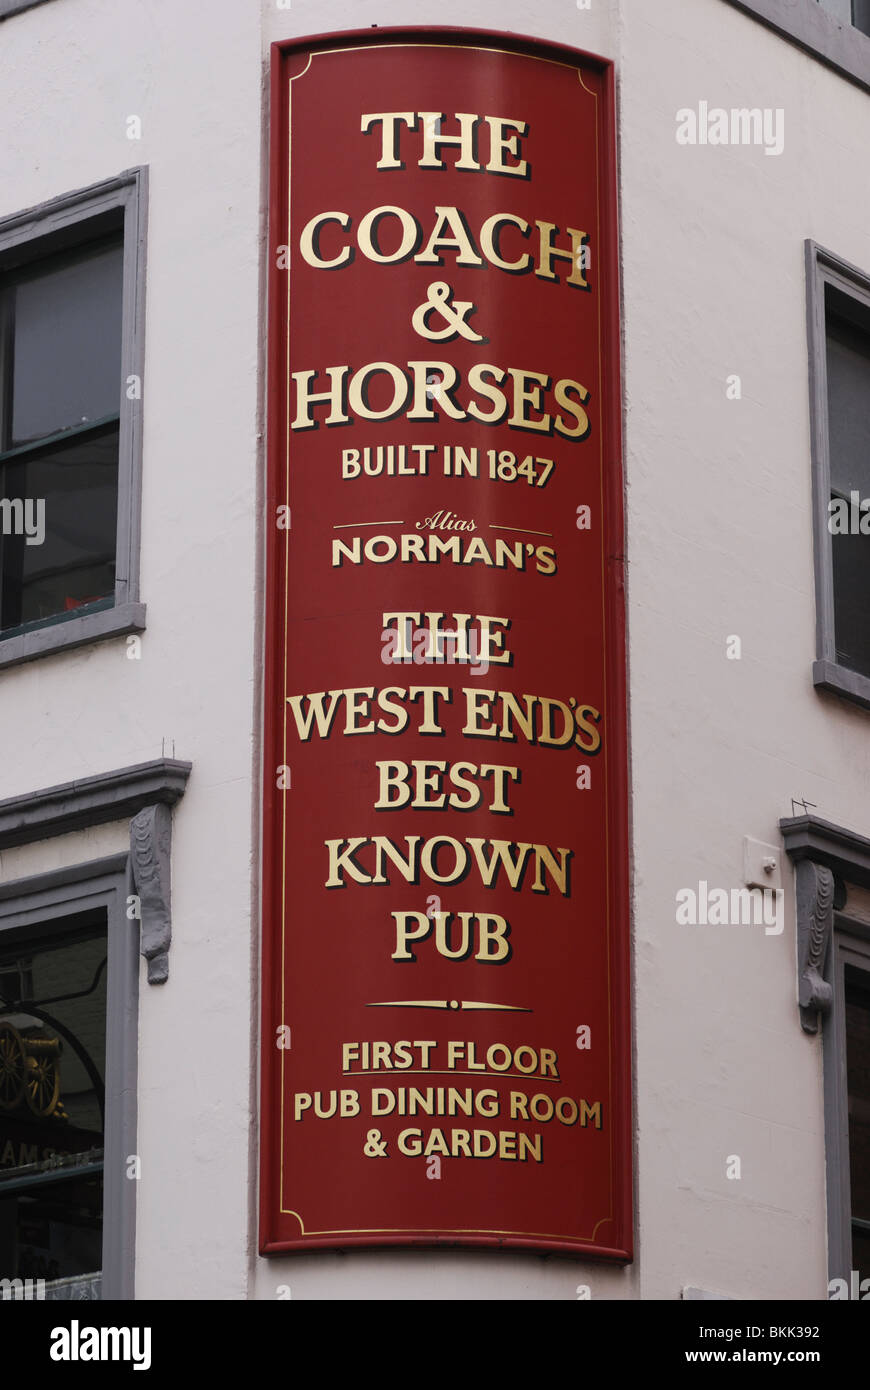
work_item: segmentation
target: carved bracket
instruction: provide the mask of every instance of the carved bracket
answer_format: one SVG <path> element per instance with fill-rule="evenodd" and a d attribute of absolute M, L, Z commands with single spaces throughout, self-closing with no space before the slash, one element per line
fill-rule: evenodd
<path fill-rule="evenodd" d="M 799 1003 L 802 1028 L 809 1033 L 818 1033 L 820 1016 L 829 1012 L 832 1004 L 832 987 L 824 978 L 825 965 L 832 935 L 835 885 L 831 868 L 804 858 L 796 863 L 797 885 L 798 963 Z"/>
<path fill-rule="evenodd" d="M 148 981 L 152 984 L 165 983 L 168 978 L 169 950 L 171 939 L 170 878 L 171 837 L 171 809 L 166 804 L 155 804 L 142 809 L 130 822 L 130 867 L 133 891 L 139 898 L 141 953 L 148 961 Z"/>

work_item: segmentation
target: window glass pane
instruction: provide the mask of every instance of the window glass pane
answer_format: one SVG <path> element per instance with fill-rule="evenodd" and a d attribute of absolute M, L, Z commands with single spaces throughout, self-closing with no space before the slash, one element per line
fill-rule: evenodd
<path fill-rule="evenodd" d="M 835 623 L 835 644 L 837 661 L 851 670 L 870 676 L 870 546 L 870 535 L 835 534 L 831 537 Z"/>
<path fill-rule="evenodd" d="M 870 1277 L 870 1231 L 854 1228 L 852 1236 L 852 1267 L 859 1271 L 860 1277 L 859 1282 Z M 866 1298 L 866 1292 L 861 1299 Z"/>
<path fill-rule="evenodd" d="M 851 325 L 829 317 L 827 328 L 827 358 L 829 437 L 832 490 L 847 496 L 852 489 L 858 490 L 862 499 L 870 498 L 870 337 Z"/>
<path fill-rule="evenodd" d="M 829 312 L 827 318 L 827 363 L 829 440 L 832 495 L 849 499 L 854 491 L 859 504 L 870 498 L 870 334 Z M 870 535 L 833 533 L 832 548 L 836 656 L 839 663 L 870 677 L 870 625 L 866 619 L 870 608 Z M 850 532 L 853 518 L 860 524 L 860 507 L 849 508 Z"/>
<path fill-rule="evenodd" d="M 6 947 L 0 937 L 0 1278 L 43 1278 L 48 1280 L 98 1272 L 102 1263 L 102 1170 L 105 1091 L 106 935 L 104 914 L 100 929 L 71 930 L 30 947 L 20 936 L 15 947 Z"/>
<path fill-rule="evenodd" d="M 70 612 L 85 604 L 114 596 L 117 497 L 118 428 L 115 424 L 90 435 L 50 446 L 9 461 L 0 471 L 3 499 L 27 501 L 18 514 L 27 528 L 38 535 L 39 501 L 44 502 L 44 540 L 30 545 L 25 533 L 0 535 L 0 630 Z"/>
<path fill-rule="evenodd" d="M 870 991 L 862 972 L 846 972 L 847 1087 L 848 1091 L 851 1210 L 853 1220 L 870 1224 Z M 862 1277 L 870 1277 L 870 1229 L 853 1229 L 853 1266 L 861 1272 Z"/>
<path fill-rule="evenodd" d="M 122 245 L 104 245 L 99 249 L 45 261 L 18 279 L 13 292 L 14 335 L 11 448 L 119 411 L 122 291 Z"/>

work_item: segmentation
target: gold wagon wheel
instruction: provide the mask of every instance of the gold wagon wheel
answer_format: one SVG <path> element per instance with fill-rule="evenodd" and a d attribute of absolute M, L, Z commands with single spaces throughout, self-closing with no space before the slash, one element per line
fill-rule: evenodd
<path fill-rule="evenodd" d="M 27 1036 L 22 1040 L 28 1053 L 27 1060 L 26 1097 L 29 1108 L 38 1116 L 49 1116 L 55 1111 L 60 1093 L 60 1071 L 58 1060 L 61 1051 L 59 1039 L 36 1036 Z"/>
<path fill-rule="evenodd" d="M 0 1109 L 11 1110 L 17 1107 L 24 1097 L 27 1066 L 27 1056 L 22 1039 L 17 1029 L 6 1021 L 0 1020 Z"/>

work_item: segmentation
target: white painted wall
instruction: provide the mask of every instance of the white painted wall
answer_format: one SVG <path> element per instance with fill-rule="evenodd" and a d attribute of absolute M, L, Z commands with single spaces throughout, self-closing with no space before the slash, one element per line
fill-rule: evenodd
<path fill-rule="evenodd" d="M 778 818 L 792 814 L 790 797 L 807 797 L 822 817 L 867 832 L 866 774 L 870 729 L 864 712 L 814 692 L 810 676 L 815 651 L 809 427 L 803 241 L 810 236 L 858 265 L 870 266 L 870 191 L 857 175 L 870 131 L 868 96 L 721 0 L 698 3 L 626 1 L 620 61 L 630 597 L 631 716 L 634 796 L 637 1065 L 641 1296 L 671 1298 L 684 1282 L 743 1297 L 824 1298 L 826 1289 L 820 1040 L 802 1034 L 795 1005 L 794 901 L 791 891 L 783 936 L 763 936 L 743 928 L 675 928 L 672 909 L 675 890 L 706 878 L 711 885 L 739 886 L 743 834 L 776 843 Z M 786 149 L 776 158 L 752 148 L 677 147 L 673 137 L 674 110 L 704 100 L 726 107 L 783 107 Z M 725 400 L 725 376 L 742 375 L 743 401 Z M 728 634 L 742 636 L 743 660 L 724 659 Z M 725 1158 L 742 1156 L 742 1181 L 725 1180 Z"/>
<path fill-rule="evenodd" d="M 245 1297 L 249 1232 L 248 1141 L 253 1106 L 251 1031 L 255 996 L 252 965 L 252 775 L 254 751 L 259 489 L 261 182 L 261 50 L 258 17 L 248 5 L 197 0 L 55 0 L 0 24 L 0 213 L 12 212 L 143 163 L 150 165 L 141 588 L 149 613 L 141 661 L 128 660 L 123 639 L 9 670 L 0 682 L 0 727 L 15 734 L 4 738 L 0 795 L 9 795 L 158 757 L 164 737 L 195 767 L 174 826 L 173 937 L 170 982 L 162 988 L 141 984 L 139 1143 L 143 1174 L 139 1187 L 138 1294 L 159 1298 Z M 126 117 L 141 116 L 142 141 L 126 139 Z"/>
<path fill-rule="evenodd" d="M 174 937 L 169 984 L 141 989 L 137 1292 L 142 1298 L 273 1298 L 282 1283 L 298 1298 L 573 1299 L 582 1282 L 598 1297 L 674 1298 L 689 1284 L 744 1298 L 824 1298 L 826 1286 L 820 1042 L 801 1033 L 795 999 L 793 893 L 781 938 L 744 928 L 676 927 L 673 899 L 681 886 L 740 886 L 742 836 L 772 841 L 794 795 L 817 803 L 818 814 L 867 834 L 868 714 L 813 692 L 814 616 L 803 247 L 807 235 L 870 270 L 870 192 L 861 177 L 870 143 L 870 98 L 722 0 L 594 0 L 588 12 L 569 0 L 442 0 L 436 10 L 410 0 L 262 0 L 262 12 L 230 0 L 56 0 L 0 25 L 0 216 L 145 162 L 150 166 L 142 577 L 148 620 L 141 662 L 127 661 L 121 639 L 0 674 L 0 727 L 16 733 L 3 741 L 0 797 L 159 756 L 164 737 L 195 767 L 173 826 Z M 634 864 L 638 1256 L 630 1270 L 519 1254 L 429 1252 L 325 1253 L 264 1261 L 256 1255 L 257 922 L 261 445 L 267 50 L 272 40 L 353 27 L 436 23 L 522 32 L 595 51 L 617 61 L 620 111 Z M 754 148 L 679 148 L 675 112 L 698 103 L 785 108 L 786 151 L 775 159 Z M 0 863 L 3 878 L 55 864 L 51 842 Z M 725 377 L 742 375 L 743 401 L 725 400 Z M 725 661 L 727 635 L 742 636 L 743 660 Z M 143 140 L 126 140 L 127 115 L 142 116 Z M 725 1179 L 726 1156 L 742 1157 L 742 1180 Z"/>

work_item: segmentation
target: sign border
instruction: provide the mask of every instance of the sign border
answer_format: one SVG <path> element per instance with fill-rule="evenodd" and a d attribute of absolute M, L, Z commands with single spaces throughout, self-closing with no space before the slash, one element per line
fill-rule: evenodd
<path fill-rule="evenodd" d="M 269 153 L 268 296 L 266 378 L 266 481 L 262 784 L 261 985 L 259 1171 L 260 1254 L 271 1255 L 315 1249 L 428 1247 L 508 1248 L 623 1262 L 633 1259 L 633 1137 L 631 1079 L 631 1052 L 628 746 L 620 304 L 618 206 L 614 65 L 611 60 L 568 46 L 521 35 L 455 26 L 431 27 L 400 26 L 339 31 L 272 43 Z M 276 967 L 281 969 L 278 923 L 273 917 L 272 884 L 277 869 L 274 825 L 280 804 L 272 769 L 266 764 L 275 742 L 277 663 L 266 658 L 281 642 L 281 605 L 273 599 L 278 573 L 278 544 L 271 535 L 277 508 L 282 499 L 287 447 L 285 401 L 277 385 L 288 376 L 289 330 L 282 332 L 289 270 L 278 269 L 276 249 L 286 241 L 290 172 L 280 161 L 289 119 L 289 84 L 285 78 L 287 62 L 297 53 L 359 47 L 409 46 L 479 46 L 599 72 L 604 90 L 599 137 L 601 179 L 598 204 L 606 292 L 601 305 L 602 360 L 609 365 L 609 386 L 602 401 L 601 420 L 608 451 L 602 468 L 606 569 L 604 578 L 606 719 L 612 733 L 606 832 L 610 846 L 607 889 L 611 908 L 608 953 L 612 1036 L 611 1045 L 613 1093 L 611 1133 L 616 1153 L 612 1166 L 615 1223 L 624 1243 L 605 1248 L 575 1237 L 474 1230 L 444 1234 L 407 1230 L 320 1233 L 295 1240 L 276 1237 L 279 1123 L 270 1103 L 278 1050 L 267 1041 L 274 1022 L 272 1000 Z"/>

